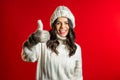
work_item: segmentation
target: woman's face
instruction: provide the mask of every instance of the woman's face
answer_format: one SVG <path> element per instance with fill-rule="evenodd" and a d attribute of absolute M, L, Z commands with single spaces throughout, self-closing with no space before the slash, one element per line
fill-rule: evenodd
<path fill-rule="evenodd" d="M 56 28 L 57 32 L 59 36 L 64 37 L 66 37 L 69 31 L 68 20 L 68 19 L 64 17 L 60 17 L 57 19 Z"/>

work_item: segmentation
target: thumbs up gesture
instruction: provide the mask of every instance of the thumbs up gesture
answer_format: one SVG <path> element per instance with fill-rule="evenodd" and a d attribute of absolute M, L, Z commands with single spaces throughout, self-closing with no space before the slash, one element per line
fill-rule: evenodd
<path fill-rule="evenodd" d="M 34 36 L 34 40 L 35 38 L 37 42 L 45 43 L 46 42 L 50 39 L 50 35 L 48 31 L 47 30 L 43 30 L 43 25 L 41 20 L 38 20 L 38 28 L 36 32 L 35 31 L 33 38 Z"/>
<path fill-rule="evenodd" d="M 34 36 L 39 37 L 39 40 L 38 41 L 42 43 L 43 43 L 47 42 L 50 38 L 50 35 L 48 31 L 47 30 L 43 30 L 43 25 L 41 20 L 38 20 L 38 29 L 36 33 L 35 32 L 36 35 Z"/>
<path fill-rule="evenodd" d="M 31 46 L 36 44 L 40 42 L 40 43 L 44 43 L 48 41 L 50 39 L 50 35 L 48 31 L 47 30 L 43 30 L 43 25 L 41 20 L 38 20 L 38 29 L 32 34 L 30 36 L 28 40 L 28 42 L 30 45 Z"/>

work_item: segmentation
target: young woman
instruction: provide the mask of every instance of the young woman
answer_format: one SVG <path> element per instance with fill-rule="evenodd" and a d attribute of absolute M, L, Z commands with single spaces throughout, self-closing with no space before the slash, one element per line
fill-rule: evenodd
<path fill-rule="evenodd" d="M 23 46 L 22 57 L 24 61 L 28 61 L 33 62 L 37 61 L 37 73 L 36 80 L 83 80 L 82 71 L 82 64 L 81 53 L 81 49 L 79 45 L 74 41 L 75 39 L 75 34 L 74 30 L 75 24 L 75 20 L 73 15 L 71 11 L 65 6 L 58 6 L 55 10 L 53 14 L 50 19 L 51 29 L 49 32 L 41 29 L 32 34 L 31 35 L 28 40 L 25 41 Z M 39 25 L 42 29 L 42 25 L 43 24 Z"/>

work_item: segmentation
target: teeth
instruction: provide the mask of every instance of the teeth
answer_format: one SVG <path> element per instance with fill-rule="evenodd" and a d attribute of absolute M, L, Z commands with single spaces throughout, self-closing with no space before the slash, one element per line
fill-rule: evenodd
<path fill-rule="evenodd" d="M 65 32 L 65 30 L 60 30 L 60 32 Z"/>

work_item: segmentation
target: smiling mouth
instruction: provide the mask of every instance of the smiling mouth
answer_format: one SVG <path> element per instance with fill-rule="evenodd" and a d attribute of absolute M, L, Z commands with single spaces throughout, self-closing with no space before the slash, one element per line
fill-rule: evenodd
<path fill-rule="evenodd" d="M 65 34 L 66 32 L 66 30 L 59 30 L 60 35 L 61 34 Z"/>

